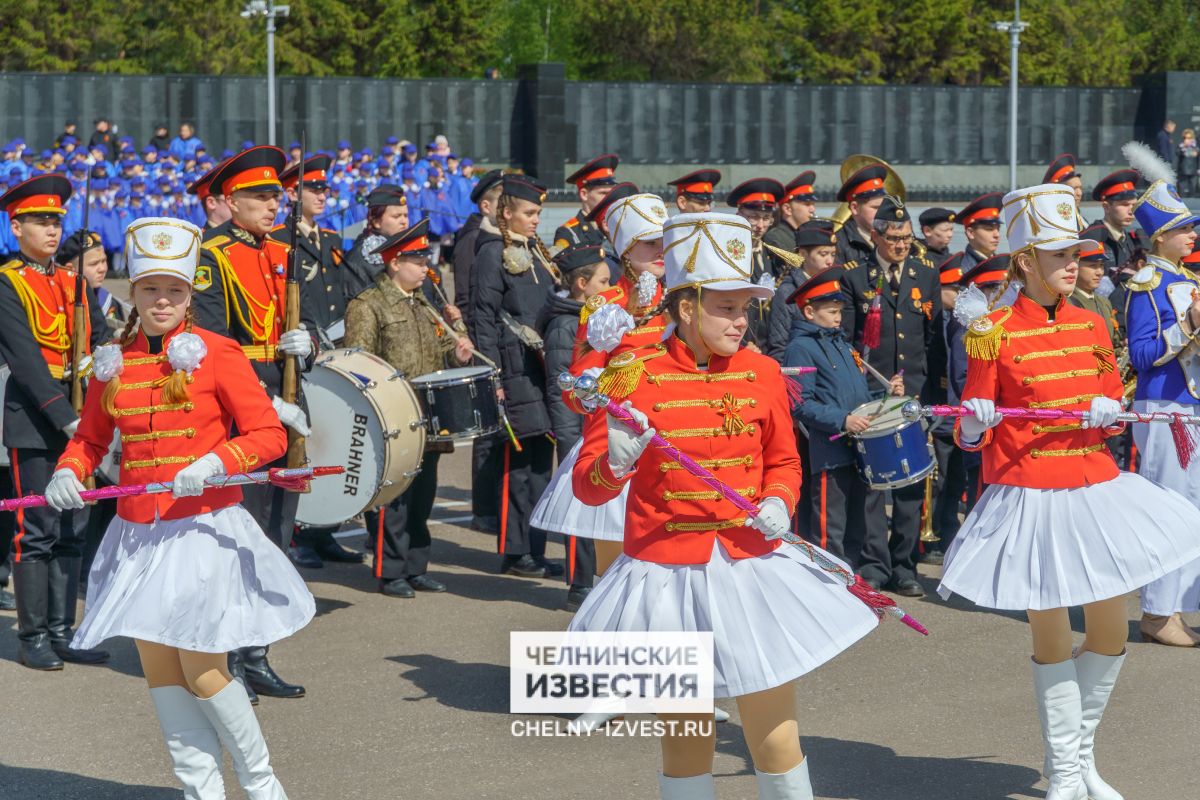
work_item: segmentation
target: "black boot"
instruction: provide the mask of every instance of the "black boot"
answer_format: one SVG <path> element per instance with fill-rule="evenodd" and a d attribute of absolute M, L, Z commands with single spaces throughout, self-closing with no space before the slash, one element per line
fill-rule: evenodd
<path fill-rule="evenodd" d="M 228 667 L 232 677 L 240 683 L 245 690 L 252 705 L 258 705 L 259 699 L 256 693 L 249 683 L 245 672 L 243 658 L 243 653 L 245 649 L 232 650 L 228 655 Z"/>
<path fill-rule="evenodd" d="M 248 685 L 259 695 L 281 698 L 299 698 L 305 695 L 305 687 L 287 683 L 277 675 L 267 660 L 268 647 L 252 647 L 241 650 L 244 671 Z"/>
<path fill-rule="evenodd" d="M 55 653 L 50 644 L 47 626 L 48 582 L 49 563 L 41 561 L 20 561 L 13 564 L 13 573 L 17 601 L 19 646 L 18 651 L 18 660 L 22 665 L 39 670 L 62 670 L 63 662 Z"/>
<path fill-rule="evenodd" d="M 51 648 L 65 663 L 98 664 L 108 661 L 109 655 L 107 651 L 78 649 L 71 647 L 78 589 L 78 581 L 81 558 L 57 558 L 48 562 L 48 587 L 47 626 Z"/>
<path fill-rule="evenodd" d="M 16 609 L 15 597 L 1 586 L 0 588 L 0 611 L 11 611 Z"/>

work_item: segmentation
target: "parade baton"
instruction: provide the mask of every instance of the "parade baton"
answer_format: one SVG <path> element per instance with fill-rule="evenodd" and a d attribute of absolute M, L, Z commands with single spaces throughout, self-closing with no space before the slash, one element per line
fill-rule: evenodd
<path fill-rule="evenodd" d="M 784 376 L 793 377 L 805 374 L 814 373 L 817 371 L 817 367 L 782 367 L 781 371 Z"/>
<path fill-rule="evenodd" d="M 307 468 L 276 468 L 250 473 L 238 473 L 210 478 L 205 481 L 205 490 L 244 485 L 269 483 L 288 490 L 301 491 L 307 486 L 308 481 L 318 477 L 340 474 L 346 470 L 341 466 L 319 466 Z M 108 499 L 172 492 L 173 482 L 155 482 L 146 484 L 110 486 L 79 492 L 85 503 Z M 29 495 L 0 501 L 0 512 L 46 506 L 47 502 L 43 495 Z"/>
<path fill-rule="evenodd" d="M 897 606 L 893 600 L 870 586 L 858 576 L 838 564 L 823 551 L 788 531 L 782 538 L 788 543 L 800 547 L 817 567 L 839 579 L 853 595 L 865 603 L 880 617 L 887 612 L 923 635 L 928 635 L 927 629 Z M 600 392 L 595 378 L 586 375 L 576 378 L 569 373 L 562 373 L 557 380 L 561 389 L 573 392 L 588 411 L 603 409 L 637 434 L 642 434 L 645 430 L 630 412 L 608 396 Z M 754 518 L 762 512 L 759 506 L 743 497 L 690 457 L 669 443 L 656 433 L 650 443 L 688 472 L 716 491 L 740 510 Z"/>

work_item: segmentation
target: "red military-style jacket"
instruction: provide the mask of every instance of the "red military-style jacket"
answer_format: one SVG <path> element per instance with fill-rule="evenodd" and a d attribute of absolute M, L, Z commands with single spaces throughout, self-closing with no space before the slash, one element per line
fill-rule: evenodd
<path fill-rule="evenodd" d="M 133 484 L 171 481 L 180 469 L 209 453 L 216 453 L 228 474 L 255 470 L 279 458 L 286 450 L 286 435 L 266 393 L 261 388 L 250 364 L 237 342 L 199 328 L 192 331 L 204 340 L 208 352 L 189 378 L 187 402 L 168 404 L 162 400 L 163 383 L 173 373 L 167 358 L 168 343 L 184 326 L 164 338 L 162 353 L 151 355 L 145 335 L 140 330 L 133 342 L 123 349 L 124 367 L 115 401 L 116 416 L 103 409 L 102 396 L 107 384 L 94 379 L 89 387 L 79 428 L 58 463 L 58 468 L 71 468 L 81 480 L 92 473 L 109 449 L 115 428 L 119 430 L 122 450 L 120 484 Z M 169 492 L 119 498 L 116 512 L 124 520 L 141 523 L 192 516 L 233 505 L 243 499 L 240 487 L 212 489 L 198 496 L 175 499 Z M 239 434 L 230 438 L 234 424 Z"/>
<path fill-rule="evenodd" d="M 765 356 L 742 349 L 730 357 L 712 357 L 707 370 L 698 367 L 692 350 L 674 335 L 665 342 L 612 358 L 608 370 L 629 370 L 637 385 L 625 398 L 645 414 L 661 436 L 708 469 L 743 496 L 760 505 L 766 497 L 778 497 L 794 514 L 801 486 L 801 469 L 792 427 L 790 403 L 779 365 Z M 595 506 L 616 498 L 626 482 L 632 482 L 627 501 L 624 552 L 633 558 L 667 564 L 704 564 L 710 560 L 716 536 L 733 559 L 764 555 L 781 545 L 745 525 L 746 515 L 653 446 L 647 449 L 632 472 L 618 479 L 608 465 L 606 425 L 588 425 L 573 475 L 574 494 L 582 501 Z"/>
<path fill-rule="evenodd" d="M 580 321 L 577 331 L 571 373 L 578 377 L 589 369 L 603 369 L 611 359 L 626 352 L 653 345 L 661 341 L 668 320 L 665 314 L 660 313 L 648 319 L 640 326 L 625 334 L 616 348 L 608 353 L 597 351 L 587 347 L 587 323 L 592 313 L 609 304 L 618 304 L 624 307 L 630 296 L 636 295 L 636 285 L 623 274 L 616 284 L 586 300 L 580 315 Z M 636 320 L 658 305 L 664 292 L 660 283 L 649 305 L 636 308 L 630 313 Z M 572 392 L 564 392 L 564 400 L 569 408 L 579 413 L 585 413 Z"/>
<path fill-rule="evenodd" d="M 1106 322 L 1093 312 L 1080 309 L 1060 299 L 1051 323 L 1047 310 L 1021 293 L 1013 306 L 996 310 L 971 324 L 965 338 L 968 355 L 968 372 L 962 399 L 991 399 L 997 406 L 1065 410 L 1087 410 L 1094 398 L 1102 396 L 1120 400 L 1124 389 L 1117 370 Z M 1079 420 L 1005 420 L 989 431 L 974 446 L 961 443 L 961 420 L 955 423 L 955 439 L 965 450 L 982 450 L 984 482 L 1041 489 L 1074 488 L 1110 480 L 1118 476 L 1118 468 L 1104 441 L 1118 430 L 1083 429 Z"/>

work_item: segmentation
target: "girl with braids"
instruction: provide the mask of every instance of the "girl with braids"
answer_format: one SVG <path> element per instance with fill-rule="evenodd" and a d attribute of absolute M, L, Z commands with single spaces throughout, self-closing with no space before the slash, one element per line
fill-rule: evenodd
<path fill-rule="evenodd" d="M 501 572 L 527 577 L 561 576 L 563 567 L 545 559 L 546 533 L 530 525 L 531 512 L 549 482 L 555 447 L 547 435 L 553 430 L 545 401 L 546 376 L 541 354 L 542 343 L 534 328 L 541 310 L 558 287 L 559 273 L 536 233 L 546 189 L 526 175 L 504 175 L 494 231 L 489 223 L 481 224 L 470 290 L 472 337 L 480 353 L 495 363 L 500 371 L 498 397 L 506 409 L 512 437 L 504 443 L 502 476 L 499 487 L 499 547 Z"/>
<path fill-rule="evenodd" d="M 622 266 L 622 274 L 616 284 L 588 298 L 581 312 L 575 338 L 575 357 L 570 370 L 573 375 L 598 374 L 613 359 L 618 359 L 631 350 L 661 341 L 666 328 L 661 281 L 663 275 L 662 226 L 668 216 L 664 203 L 656 194 L 636 194 L 616 200 L 606 211 L 607 232 Z M 534 512 L 536 526 L 568 536 L 569 590 L 567 608 L 574 612 L 590 590 L 594 575 L 601 575 L 620 553 L 625 521 L 624 496 L 602 506 L 590 506 L 576 500 L 570 479 L 581 441 L 561 461 L 549 487 Z M 569 391 L 562 395 L 567 406 L 578 413 L 583 411 Z"/>
<path fill-rule="evenodd" d="M 229 676 L 226 653 L 235 648 L 267 645 L 290 635 L 312 620 L 314 600 L 284 554 L 268 539 L 240 503 L 240 487 L 205 488 L 206 479 L 251 470 L 284 454 L 286 435 L 251 366 L 234 341 L 193 326 L 191 298 L 202 233 L 194 225 L 174 219 L 146 218 L 129 227 L 125 244 L 134 308 L 117 344 L 98 348 L 80 425 L 60 460 L 45 495 L 53 509 L 82 509 L 81 482 L 105 456 L 116 430 L 122 441 L 121 484 L 173 481 L 173 493 L 122 497 L 91 568 L 84 621 L 75 635 L 76 646 L 93 646 L 116 635 L 134 638 L 175 773 L 190 799 L 213 800 L 226 797 L 221 776 L 221 745 L 230 753 L 241 786 L 252 800 L 287 800 L 270 764 L 266 745 L 244 688 Z"/>
<path fill-rule="evenodd" d="M 958 594 L 986 608 L 1026 611 L 1032 635 L 1032 671 L 1046 754 L 1047 800 L 1120 800 L 1122 796 L 1099 776 L 1094 755 L 1094 738 L 1124 660 L 1127 633 L 1126 594 L 1194 559 L 1200 548 L 1195 532 L 1200 519 L 1187 499 L 1136 474 L 1120 472 L 1104 441 L 1124 427 L 1115 423 L 1124 392 L 1104 319 L 1065 302 L 1075 287 L 1081 243 L 1074 193 L 1067 185 L 1047 184 L 1008 193 L 1003 199 L 1003 216 L 1011 252 L 1008 283 L 1021 288 L 1012 304 L 989 312 L 981 292 L 971 286 L 956 299 L 955 315 L 970 320 L 965 338 L 968 367 L 962 405 L 972 413 L 956 421 L 955 439 L 965 451 L 982 451 L 984 481 L 988 486 L 946 553 L 941 595 Z M 1043 424 L 1021 421 L 1002 423 L 997 406 L 1088 411 L 1087 422 Z M 1086 633 L 1074 652 L 1068 608 L 1083 606 Z"/>

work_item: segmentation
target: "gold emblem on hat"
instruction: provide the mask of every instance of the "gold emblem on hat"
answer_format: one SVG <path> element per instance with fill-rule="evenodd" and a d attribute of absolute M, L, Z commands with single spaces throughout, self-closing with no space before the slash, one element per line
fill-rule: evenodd
<path fill-rule="evenodd" d="M 726 242 L 725 247 L 728 254 L 735 260 L 741 260 L 745 255 L 745 245 L 740 239 L 732 238 Z"/>
<path fill-rule="evenodd" d="M 661 206 L 652 206 L 650 210 L 652 215 L 653 216 L 659 219 L 665 219 L 667 215 L 666 214 L 665 207 Z"/>
<path fill-rule="evenodd" d="M 264 169 L 263 172 L 263 176 L 267 178 L 271 178 L 271 173 L 269 169 Z"/>
<path fill-rule="evenodd" d="M 160 231 L 152 236 L 151 243 L 158 251 L 164 251 L 168 250 L 172 242 L 172 238 L 168 232 Z"/>
<path fill-rule="evenodd" d="M 1071 204 L 1065 202 L 1057 205 L 1056 210 L 1059 215 L 1063 220 L 1068 222 L 1071 221 L 1073 208 Z"/>
<path fill-rule="evenodd" d="M 896 219 L 901 220 L 905 218 L 904 210 L 901 208 L 896 209 Z"/>

